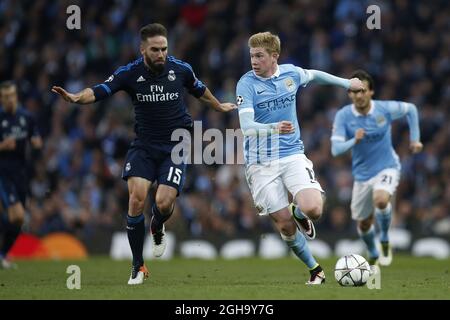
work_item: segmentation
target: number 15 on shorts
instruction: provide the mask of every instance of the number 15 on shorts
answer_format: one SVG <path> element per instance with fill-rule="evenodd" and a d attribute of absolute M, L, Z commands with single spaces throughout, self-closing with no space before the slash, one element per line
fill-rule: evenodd
<path fill-rule="evenodd" d="M 178 168 L 170 167 L 169 173 L 167 179 L 167 181 L 170 181 L 175 184 L 180 185 L 181 180 L 182 170 Z"/>

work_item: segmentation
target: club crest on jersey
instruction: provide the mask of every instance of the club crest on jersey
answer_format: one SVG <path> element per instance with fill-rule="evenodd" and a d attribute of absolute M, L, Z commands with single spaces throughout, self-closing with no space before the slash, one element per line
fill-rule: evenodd
<path fill-rule="evenodd" d="M 20 117 L 19 121 L 21 126 L 25 126 L 26 125 L 26 121 L 24 117 Z"/>
<path fill-rule="evenodd" d="M 382 127 L 386 124 L 386 120 L 384 116 L 382 115 L 380 115 L 376 117 L 376 123 L 378 127 Z"/>
<path fill-rule="evenodd" d="M 173 70 L 170 70 L 168 74 L 168 80 L 170 81 L 174 81 L 176 78 L 176 76 Z"/>
<path fill-rule="evenodd" d="M 236 100 L 236 104 L 239 105 L 240 105 L 244 102 L 244 98 L 240 95 L 238 96 L 237 96 Z"/>
<path fill-rule="evenodd" d="M 285 83 L 286 88 L 290 91 L 293 91 L 295 88 L 295 84 L 292 78 L 288 77 L 290 78 L 285 79 L 284 83 Z"/>
<path fill-rule="evenodd" d="M 3 128 L 6 128 L 8 125 L 8 121 L 7 120 L 3 120 L 2 125 Z"/>

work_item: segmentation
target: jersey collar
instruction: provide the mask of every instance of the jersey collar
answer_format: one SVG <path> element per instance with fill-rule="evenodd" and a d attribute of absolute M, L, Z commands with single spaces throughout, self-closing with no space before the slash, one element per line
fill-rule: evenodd
<path fill-rule="evenodd" d="M 355 107 L 353 103 L 351 107 L 352 112 L 355 116 L 360 117 L 364 116 L 364 115 L 358 112 Z M 373 100 L 371 100 L 370 105 L 370 109 L 368 113 L 367 114 L 367 115 L 371 115 L 373 114 L 375 107 L 374 109 L 374 104 Z"/>
<path fill-rule="evenodd" d="M 266 81 L 270 79 L 279 77 L 280 75 L 280 69 L 277 63 L 277 67 L 275 72 L 272 76 L 265 78 L 267 77 L 263 77 L 256 75 L 257 74 L 253 71 L 252 71 L 255 77 L 261 80 Z"/>

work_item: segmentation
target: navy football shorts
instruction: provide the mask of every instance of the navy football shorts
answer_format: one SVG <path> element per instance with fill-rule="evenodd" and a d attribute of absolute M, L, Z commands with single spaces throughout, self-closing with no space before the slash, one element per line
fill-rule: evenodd
<path fill-rule="evenodd" d="M 25 206 L 27 191 L 26 179 L 22 177 L 17 176 L 13 177 L 8 175 L 0 175 L 0 200 L 4 209 L 6 209 L 20 201 L 24 207 Z"/>
<path fill-rule="evenodd" d="M 122 179 L 126 180 L 130 177 L 139 177 L 144 178 L 152 182 L 156 181 L 160 184 L 171 186 L 178 190 L 177 195 L 179 195 L 183 187 L 185 181 L 186 167 L 186 163 L 176 164 L 172 161 L 171 152 L 149 147 L 138 146 L 132 145 L 128 151 L 122 172 Z"/>

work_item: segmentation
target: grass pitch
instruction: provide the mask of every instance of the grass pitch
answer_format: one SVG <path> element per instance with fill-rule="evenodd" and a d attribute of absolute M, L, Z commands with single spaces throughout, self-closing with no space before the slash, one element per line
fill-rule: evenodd
<path fill-rule="evenodd" d="M 317 287 L 309 287 L 305 285 L 308 275 L 306 268 L 297 260 L 293 258 L 266 260 L 256 258 L 233 260 L 214 260 L 214 261 L 175 259 L 168 261 L 146 261 L 150 272 L 150 278 L 141 286 L 127 286 L 130 269 L 130 262 L 126 261 L 117 262 L 105 257 L 92 257 L 84 261 L 18 261 L 19 270 L 0 270 L 0 300 L 9 299 L 166 299 L 223 299 L 276 300 L 280 299 L 295 300 L 320 299 L 450 299 L 450 260 L 437 260 L 429 258 L 417 258 L 396 255 L 392 266 L 381 269 L 381 289 L 370 290 L 366 287 L 340 287 L 334 278 L 334 266 L 336 258 L 319 260 L 325 270 L 327 278 L 325 285 Z M 70 274 L 66 273 L 67 267 L 73 264 L 81 268 L 81 290 L 69 290 L 65 284 Z"/>

